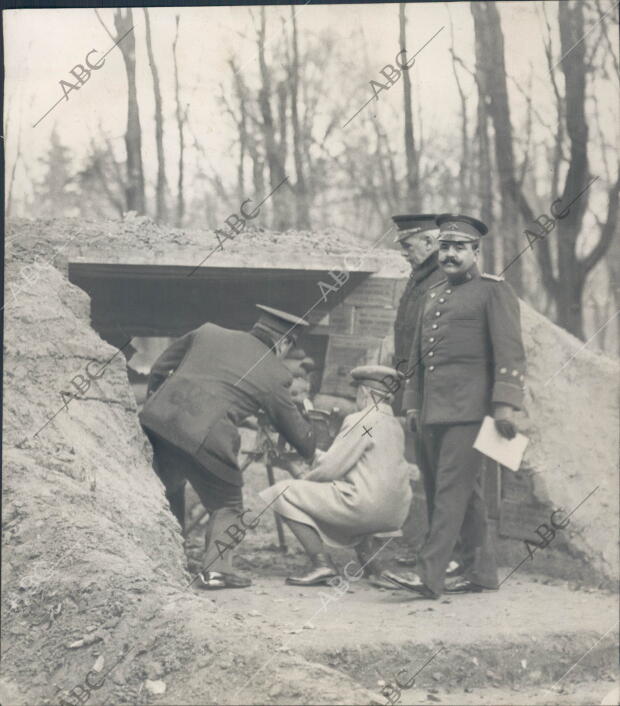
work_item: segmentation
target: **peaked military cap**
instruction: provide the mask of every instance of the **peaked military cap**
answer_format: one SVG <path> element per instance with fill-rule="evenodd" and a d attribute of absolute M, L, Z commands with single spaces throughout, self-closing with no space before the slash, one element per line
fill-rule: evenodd
<path fill-rule="evenodd" d="M 403 378 L 403 374 L 391 367 L 380 365 L 365 365 L 356 367 L 351 370 L 352 384 L 356 386 L 361 384 L 384 393 L 390 393 L 394 391 L 395 383 Z"/>
<path fill-rule="evenodd" d="M 309 325 L 306 320 L 297 316 L 265 305 L 257 304 L 256 306 L 261 312 L 258 320 L 255 326 L 264 330 L 272 336 L 276 336 L 278 339 L 284 336 L 292 339 L 296 341 L 302 330 Z"/>
<path fill-rule="evenodd" d="M 399 229 L 394 240 L 399 243 L 412 235 L 431 230 L 437 230 L 436 219 L 436 214 L 413 214 L 411 215 L 394 215 L 392 219 Z"/>
<path fill-rule="evenodd" d="M 436 219 L 436 224 L 440 231 L 439 242 L 476 242 L 489 231 L 487 227 L 483 222 L 465 215 L 445 213 L 440 215 Z"/>

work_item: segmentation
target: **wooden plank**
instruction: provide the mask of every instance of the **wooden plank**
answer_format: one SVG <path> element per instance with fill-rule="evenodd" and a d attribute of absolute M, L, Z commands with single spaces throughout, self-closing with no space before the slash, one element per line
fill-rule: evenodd
<path fill-rule="evenodd" d="M 531 504 L 503 499 L 501 504 L 499 530 L 499 534 L 504 537 L 535 542 L 540 542 L 541 537 L 534 532 L 540 524 L 549 522 L 550 510 L 547 506 L 540 504 Z"/>
<path fill-rule="evenodd" d="M 350 294 L 346 297 L 345 302 L 349 304 L 364 306 L 386 306 L 391 307 L 393 304 L 396 281 L 394 279 L 370 277 L 362 283 Z"/>
<path fill-rule="evenodd" d="M 328 293 L 322 301 L 318 281 L 328 281 L 328 271 L 299 269 L 202 267 L 197 269 L 187 266 L 118 265 L 99 263 L 72 263 L 68 264 L 70 281 L 85 290 L 91 298 L 91 318 L 93 328 L 101 334 L 126 337 L 138 335 L 177 336 L 208 321 L 230 328 L 248 330 L 259 315 L 254 304 L 261 303 L 302 316 L 317 309 L 329 312 L 369 276 L 364 272 L 351 272 L 349 278 L 337 292 Z"/>
<path fill-rule="evenodd" d="M 523 472 L 515 473 L 503 467 L 501 486 L 502 494 L 500 514 L 499 532 L 501 536 L 523 540 L 540 541 L 540 537 L 534 532 L 540 524 L 549 521 L 551 511 L 548 506 L 537 501 L 533 493 L 532 483 L 528 474 Z"/>
<path fill-rule="evenodd" d="M 329 313 L 329 332 L 335 334 L 349 334 L 353 332 L 354 313 L 354 309 L 352 306 L 345 304 L 339 304 Z"/>
<path fill-rule="evenodd" d="M 355 394 L 355 390 L 351 385 L 350 371 L 356 366 L 378 362 L 381 348 L 381 340 L 367 337 L 352 337 L 332 335 L 329 340 L 321 389 L 321 393 L 326 394 L 340 395 L 353 398 Z"/>
<path fill-rule="evenodd" d="M 393 328 L 395 316 L 395 311 L 392 309 L 377 307 L 355 307 L 354 334 L 360 335 L 378 337 L 384 337 L 393 334 Z"/>

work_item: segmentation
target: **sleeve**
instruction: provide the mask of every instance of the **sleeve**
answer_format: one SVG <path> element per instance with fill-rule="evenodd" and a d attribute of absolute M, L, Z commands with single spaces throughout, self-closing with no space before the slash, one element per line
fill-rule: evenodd
<path fill-rule="evenodd" d="M 190 332 L 175 340 L 157 359 L 151 369 L 148 380 L 147 389 L 147 397 L 157 390 L 170 374 L 176 370 L 182 361 L 190 346 L 194 332 Z"/>
<path fill-rule="evenodd" d="M 355 424 L 347 416 L 338 435 L 329 449 L 321 458 L 316 467 L 310 473 L 305 475 L 302 479 L 319 482 L 329 482 L 341 478 L 354 467 L 365 452 L 374 445 L 374 441 L 368 436 L 362 436 L 360 429 L 354 430 Z"/>
<path fill-rule="evenodd" d="M 316 444 L 314 430 L 310 422 L 305 419 L 293 401 L 290 392 L 292 376 L 279 376 L 270 394 L 266 396 L 263 406 L 273 425 L 300 454 L 303 458 L 310 459 L 314 455 Z"/>
<path fill-rule="evenodd" d="M 519 300 L 508 282 L 499 282 L 493 286 L 487 302 L 487 311 L 490 339 L 493 351 L 494 379 L 492 398 L 493 403 L 508 404 L 518 410 L 522 405 L 526 364 L 521 332 Z"/>
<path fill-rule="evenodd" d="M 419 310 L 414 334 L 412 346 L 406 370 L 398 369 L 404 376 L 407 381 L 405 385 L 402 402 L 402 412 L 412 409 L 419 410 L 421 406 L 422 366 L 421 365 L 421 335 L 425 298 L 424 299 Z"/>

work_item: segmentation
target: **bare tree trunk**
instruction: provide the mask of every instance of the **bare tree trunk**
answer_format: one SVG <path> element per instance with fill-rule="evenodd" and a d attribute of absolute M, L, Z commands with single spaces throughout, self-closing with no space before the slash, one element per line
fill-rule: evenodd
<path fill-rule="evenodd" d="M 16 172 L 18 164 L 22 158 L 21 151 L 21 145 L 22 125 L 20 121 L 18 129 L 16 152 L 15 159 L 11 170 L 11 174 L 7 193 L 6 210 L 5 216 L 7 220 L 11 217 L 13 202 L 13 191 Z M 4 138 L 6 144 L 8 140 L 8 117 L 7 119 L 7 123 L 4 130 L 5 134 Z"/>
<path fill-rule="evenodd" d="M 176 15 L 175 20 L 176 28 L 173 43 L 173 56 L 175 87 L 176 115 L 179 143 L 178 177 L 177 184 L 177 198 L 175 223 L 178 228 L 182 228 L 185 212 L 184 185 L 184 126 L 186 118 L 186 114 L 181 105 L 178 69 L 177 47 L 178 41 L 180 16 Z"/>
<path fill-rule="evenodd" d="M 508 100 L 504 59 L 504 42 L 498 9 L 494 3 L 473 1 L 470 5 L 473 17 L 476 37 L 477 70 L 483 74 L 488 91 L 483 100 L 488 100 L 488 112 L 493 122 L 495 137 L 495 154 L 498 173 L 501 202 L 501 224 L 498 235 L 502 237 L 505 271 L 505 276 L 512 284 L 519 295 L 523 295 L 522 272 L 522 265 L 519 255 L 524 245 L 521 238 L 519 200 L 519 193 L 516 177 L 512 130 Z"/>
<path fill-rule="evenodd" d="M 470 149 L 468 123 L 467 108 L 467 98 L 462 86 L 457 67 L 457 63 L 462 65 L 462 61 L 457 56 L 454 47 L 454 37 L 452 21 L 450 16 L 450 27 L 451 45 L 450 52 L 452 59 L 452 68 L 459 95 L 461 106 L 461 149 L 459 173 L 459 192 L 458 196 L 459 200 L 460 210 L 467 211 L 472 208 L 468 188 L 468 177 L 470 169 Z"/>
<path fill-rule="evenodd" d="M 163 142 L 163 123 L 162 100 L 159 77 L 152 46 L 151 29 L 148 8 L 143 8 L 145 18 L 146 30 L 146 42 L 148 57 L 152 75 L 155 105 L 155 119 L 156 145 L 158 165 L 156 192 L 156 218 L 157 222 L 165 222 L 167 218 L 166 191 L 166 181 L 165 158 Z"/>
<path fill-rule="evenodd" d="M 484 69 L 485 57 L 485 38 L 477 31 L 475 37 L 476 72 L 475 77 L 478 91 L 477 112 L 477 145 L 478 149 L 477 174 L 477 188 L 481 219 L 488 226 L 490 231 L 494 233 L 493 200 L 492 168 L 490 148 L 489 127 L 490 120 L 486 100 L 489 93 L 488 72 Z M 494 236 L 482 239 L 482 248 L 485 268 L 493 273 L 500 270 L 496 249 Z"/>
<path fill-rule="evenodd" d="M 588 150 L 588 128 L 585 116 L 585 86 L 586 80 L 585 43 L 578 41 L 584 36 L 583 4 L 569 1 L 558 6 L 561 53 L 567 53 L 562 60 L 561 65 L 565 78 L 566 92 L 566 126 L 570 144 L 570 159 L 563 190 L 562 203 L 570 201 L 586 186 L 589 179 Z M 566 217 L 557 221 L 557 255 L 558 259 L 557 308 L 558 323 L 583 339 L 583 321 L 582 300 L 586 273 L 585 268 L 578 266 L 576 255 L 576 242 L 583 223 L 583 217 L 588 205 L 589 194 L 585 193 L 572 204 Z"/>
<path fill-rule="evenodd" d="M 280 159 L 280 153 L 275 135 L 275 130 L 270 100 L 271 92 L 271 79 L 270 72 L 267 66 L 265 55 L 266 25 L 265 9 L 263 5 L 260 10 L 260 26 L 257 37 L 260 73 L 262 82 L 258 97 L 259 106 L 261 113 L 266 152 L 266 156 L 269 173 L 271 189 L 275 190 L 271 198 L 274 216 L 273 225 L 276 230 L 284 230 L 287 226 L 285 211 L 285 200 L 279 186 L 286 178 L 284 167 Z"/>
<path fill-rule="evenodd" d="M 383 194 L 383 199 L 392 213 L 398 209 L 399 199 L 400 195 L 393 156 L 389 142 L 386 134 L 377 118 L 372 121 L 376 133 L 377 139 L 376 164 L 380 175 L 382 179 L 382 189 L 378 192 Z"/>
<path fill-rule="evenodd" d="M 546 43 L 545 49 L 557 105 L 558 127 L 552 155 L 553 173 L 551 188 L 553 208 L 548 217 L 553 220 L 556 231 L 554 239 L 543 233 L 533 246 L 536 251 L 544 287 L 555 305 L 557 323 L 577 336 L 584 338 L 583 296 L 586 280 L 590 272 L 608 252 L 618 225 L 618 212 L 620 185 L 620 172 L 608 192 L 608 206 L 605 223 L 599 224 L 600 236 L 592 250 L 581 260 L 577 254 L 577 243 L 583 224 L 583 217 L 588 208 L 590 179 L 588 156 L 588 127 L 585 114 L 586 76 L 592 68 L 585 56 L 583 3 L 572 0 L 558 4 L 561 64 L 566 89 L 564 98 L 560 94 L 555 75 L 550 41 Z M 568 157 L 564 156 L 560 140 L 564 130 L 564 120 L 570 147 Z M 521 195 L 521 208 L 527 221 L 533 222 L 534 215 Z M 569 161 L 561 196 L 558 184 L 564 161 Z M 555 259 L 552 255 L 552 243 L 555 249 Z M 554 274 L 554 259 L 558 275 Z"/>
<path fill-rule="evenodd" d="M 419 167 L 416 153 L 413 126 L 412 101 L 411 78 L 407 69 L 402 69 L 404 96 L 404 137 L 407 166 L 407 179 L 406 177 L 408 207 L 418 213 L 421 209 L 421 202 L 419 184 Z M 400 51 L 406 51 L 406 3 L 399 3 Z"/>
<path fill-rule="evenodd" d="M 136 79 L 135 39 L 132 9 L 128 8 L 124 10 L 119 8 L 115 10 L 114 19 L 116 34 L 113 38 L 122 53 L 126 71 L 128 87 L 128 100 L 127 123 L 125 138 L 127 161 L 126 201 L 128 210 L 133 210 L 140 214 L 145 214 L 145 193 L 143 167 L 141 152 L 141 128 L 137 96 Z"/>
<path fill-rule="evenodd" d="M 245 198 L 245 179 L 244 166 L 247 147 L 247 110 L 245 101 L 245 97 L 242 96 L 240 100 L 239 139 L 239 160 L 237 174 L 237 181 L 238 199 L 240 204 Z"/>
<path fill-rule="evenodd" d="M 299 54 L 296 15 L 296 8 L 291 5 L 292 41 L 292 63 L 290 71 L 291 117 L 293 136 L 293 152 L 296 174 L 296 183 L 295 187 L 296 199 L 296 227 L 301 230 L 309 230 L 311 226 L 309 211 L 309 201 L 302 159 L 301 135 L 299 122 L 298 103 L 299 69 Z"/>

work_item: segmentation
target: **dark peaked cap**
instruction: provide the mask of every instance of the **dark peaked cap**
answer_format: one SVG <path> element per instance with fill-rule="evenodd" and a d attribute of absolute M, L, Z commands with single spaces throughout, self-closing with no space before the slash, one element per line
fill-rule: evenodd
<path fill-rule="evenodd" d="M 271 336 L 275 336 L 275 340 L 285 337 L 290 338 L 296 341 L 303 328 L 308 327 L 308 322 L 302 318 L 286 312 L 260 304 L 255 305 L 261 312 L 258 320 L 254 326 L 265 331 Z"/>
<path fill-rule="evenodd" d="M 394 242 L 401 242 L 412 235 L 429 230 L 437 230 L 436 218 L 437 214 L 411 214 L 409 215 L 395 215 L 391 218 L 397 226 L 399 230 L 396 235 Z"/>
<path fill-rule="evenodd" d="M 437 216 L 436 223 L 440 230 L 439 242 L 476 242 L 489 231 L 487 227 L 483 222 L 465 215 L 445 213 Z"/>

